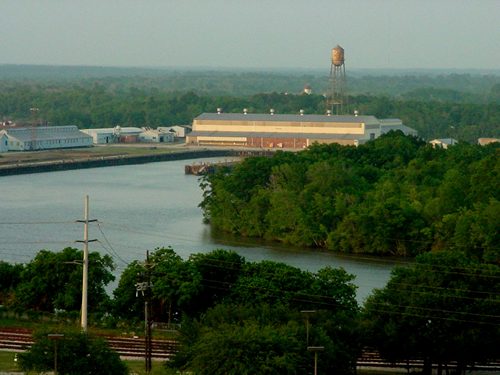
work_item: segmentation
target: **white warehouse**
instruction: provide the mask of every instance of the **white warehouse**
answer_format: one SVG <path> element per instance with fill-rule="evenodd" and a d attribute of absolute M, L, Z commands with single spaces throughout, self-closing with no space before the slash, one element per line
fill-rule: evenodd
<path fill-rule="evenodd" d="M 0 138 L 4 144 L 0 150 L 13 151 L 28 151 L 52 149 L 86 147 L 92 146 L 92 137 L 82 132 L 74 125 L 60 126 L 47 127 L 47 126 L 27 128 L 11 128 L 0 131 Z"/>

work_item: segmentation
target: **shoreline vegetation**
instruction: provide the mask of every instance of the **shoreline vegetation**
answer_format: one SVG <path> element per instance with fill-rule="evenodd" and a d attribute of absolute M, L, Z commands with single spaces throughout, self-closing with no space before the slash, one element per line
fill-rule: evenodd
<path fill-rule="evenodd" d="M 248 158 L 234 167 L 230 173 L 222 169 L 217 173 L 205 176 L 201 185 L 204 190 L 204 198 L 201 204 L 205 218 L 215 229 L 245 237 L 255 237 L 314 248 L 321 248 L 338 253 L 407 256 L 412 257 L 432 251 L 454 250 L 467 252 L 471 256 L 486 262 L 498 263 L 500 259 L 498 248 L 498 212 L 499 208 L 498 177 L 499 172 L 498 145 L 482 146 L 460 143 L 448 149 L 436 148 L 417 138 L 404 136 L 401 132 L 391 132 L 356 148 L 336 145 L 314 145 L 299 153 L 277 152 L 270 158 Z"/>

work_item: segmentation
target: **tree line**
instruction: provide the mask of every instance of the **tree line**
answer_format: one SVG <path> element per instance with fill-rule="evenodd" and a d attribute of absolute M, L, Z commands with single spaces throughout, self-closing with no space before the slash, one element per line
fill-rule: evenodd
<path fill-rule="evenodd" d="M 424 373 L 430 374 L 432 364 L 442 369 L 456 368 L 456 373 L 463 373 L 476 364 L 499 359 L 500 317 L 497 312 L 500 301 L 500 267 L 496 264 L 484 263 L 462 251 L 439 251 L 418 256 L 415 261 L 395 268 L 387 285 L 379 290 L 375 290 L 360 307 L 355 298 L 354 277 L 341 269 L 326 267 L 314 272 L 305 271 L 282 263 L 269 261 L 251 262 L 232 251 L 214 250 L 208 253 L 193 254 L 185 261 L 170 248 L 160 248 L 153 251 L 147 263 L 133 262 L 127 266 L 112 297 L 99 293 L 89 302 L 90 324 L 111 326 L 143 320 L 145 297 L 136 285 L 145 281 L 148 272 L 151 282 L 149 292 L 154 322 L 179 323 L 179 352 L 164 365 L 174 371 L 192 371 L 198 374 L 295 374 L 312 372 L 314 354 L 306 349 L 310 346 L 323 347 L 318 365 L 320 373 L 354 374 L 357 360 L 363 349 L 377 350 L 384 359 L 393 362 L 424 360 Z M 0 262 L 0 304 L 26 313 L 27 309 L 50 312 L 66 309 L 78 314 L 82 271 L 74 264 L 81 260 L 82 252 L 68 247 L 60 252 L 42 251 L 28 264 L 18 265 Z M 92 357 L 82 355 L 81 368 L 95 368 L 93 357 L 111 356 L 101 342 L 89 342 L 87 337 L 69 333 L 64 354 L 71 357 L 71 350 L 81 353 L 90 352 Z M 52 364 L 51 349 L 46 330 L 36 335 L 39 344 L 21 358 L 27 369 L 49 370 Z M 110 281 L 113 264 L 106 261 L 107 257 L 91 252 L 89 284 L 100 291 Z M 114 357 L 104 371 L 110 371 L 111 362 L 120 371 L 108 373 L 125 373 Z M 65 374 L 78 373 L 78 368 L 68 361 Z M 42 264 L 53 272 L 40 272 Z"/>
<path fill-rule="evenodd" d="M 222 108 L 226 112 L 241 112 L 245 108 L 254 113 L 268 113 L 272 107 L 276 113 L 299 113 L 300 108 L 310 114 L 324 114 L 326 109 L 324 96 L 320 94 L 307 95 L 280 91 L 255 93 L 245 95 L 223 94 L 200 90 L 182 90 L 174 91 L 162 88 L 128 84 L 118 80 L 108 80 L 52 84 L 35 82 L 0 81 L 0 119 L 16 121 L 24 124 L 76 125 L 80 128 L 93 128 L 121 126 L 147 126 L 152 127 L 191 124 L 194 117 L 204 112 L 215 112 L 216 108 Z M 479 137 L 500 137 L 500 83 L 484 94 L 484 99 L 476 100 L 467 95 L 454 90 L 431 87 L 418 88 L 397 96 L 384 94 L 364 93 L 353 94 L 348 98 L 347 113 L 352 113 L 356 110 L 363 115 L 373 115 L 379 118 L 401 118 L 404 124 L 417 130 L 420 136 L 427 139 L 438 138 L 452 138 L 475 143 Z M 31 112 L 29 108 L 38 108 L 38 112 Z"/>
<path fill-rule="evenodd" d="M 306 84 L 311 87 L 314 93 L 322 95 L 328 91 L 329 83 L 329 65 L 322 69 L 290 69 L 260 70 L 226 69 L 200 70 L 157 68 L 130 68 L 78 66 L 51 66 L 7 65 L 0 65 L 0 82 L 20 84 L 38 84 L 49 85 L 53 87 L 78 85 L 91 86 L 97 82 L 110 87 L 133 87 L 150 90 L 174 92 L 193 91 L 204 95 L 227 96 L 249 96 L 258 93 L 285 92 L 296 94 L 301 92 Z M 347 88 L 349 93 L 355 95 L 365 94 L 397 97 L 420 92 L 420 90 L 432 90 L 432 96 L 423 96 L 422 100 L 439 99 L 466 102 L 485 102 L 494 99 L 498 100 L 498 89 L 500 85 L 499 71 L 488 71 L 404 70 L 393 70 L 361 69 L 353 70 L 347 69 Z"/>
<path fill-rule="evenodd" d="M 447 149 L 436 148 L 414 137 L 405 136 L 400 132 L 392 132 L 358 147 L 346 147 L 335 144 L 325 145 L 314 145 L 299 153 L 279 152 L 272 157 L 247 158 L 230 170 L 221 169 L 215 174 L 206 176 L 201 183 L 205 195 L 201 204 L 206 220 L 216 229 L 243 236 L 258 237 L 294 245 L 321 248 L 344 253 L 366 253 L 380 255 L 413 256 L 430 251 L 446 249 L 461 250 L 481 260 L 496 263 L 500 262 L 500 240 L 498 236 L 500 201 L 498 185 L 500 170 L 497 144 L 487 147 L 465 144 L 459 144 Z"/>

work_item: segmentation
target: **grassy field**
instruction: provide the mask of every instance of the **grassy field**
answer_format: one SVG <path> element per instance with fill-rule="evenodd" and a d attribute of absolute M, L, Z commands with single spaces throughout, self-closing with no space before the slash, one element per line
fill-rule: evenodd
<path fill-rule="evenodd" d="M 175 370 L 169 369 L 165 367 L 163 361 L 152 361 L 152 369 L 150 373 L 152 375 L 169 375 L 180 374 Z M 125 360 L 125 362 L 130 371 L 131 374 L 135 374 L 140 375 L 146 374 L 144 361 L 140 360 Z"/>
<path fill-rule="evenodd" d="M 6 352 L 0 351 L 0 372 L 20 372 L 19 368 L 14 360 L 15 356 L 15 352 Z M 180 374 L 175 370 L 166 368 L 163 361 L 152 361 L 152 368 L 151 375 L 169 375 Z M 142 375 L 146 374 L 144 360 L 125 360 L 125 362 L 130 371 L 130 374 Z M 406 371 L 399 369 L 392 370 L 388 369 L 379 369 L 367 370 L 363 369 L 356 372 L 360 375 L 377 375 L 392 374 L 390 375 L 406 374 Z"/>
<path fill-rule="evenodd" d="M 16 353 L 12 352 L 2 351 L 0 351 L 0 372 L 13 372 L 20 371 L 18 367 L 16 362 L 14 361 Z"/>
<path fill-rule="evenodd" d="M 0 351 L 0 372 L 21 372 L 15 360 L 16 352 Z M 146 374 L 144 360 L 125 360 L 126 365 L 130 369 L 130 373 L 140 375 Z M 164 362 L 160 361 L 152 361 L 152 371 L 149 373 L 152 375 L 172 375 L 176 374 L 176 371 L 165 368 Z"/>

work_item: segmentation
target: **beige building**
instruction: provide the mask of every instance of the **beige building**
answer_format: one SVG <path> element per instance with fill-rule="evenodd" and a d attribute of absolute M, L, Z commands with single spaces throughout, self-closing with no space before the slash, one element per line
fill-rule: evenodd
<path fill-rule="evenodd" d="M 452 146 L 458 143 L 458 141 L 452 138 L 445 138 L 441 139 L 435 139 L 428 142 L 434 147 L 434 148 L 439 147 L 446 149 L 450 146 Z"/>
<path fill-rule="evenodd" d="M 492 143 L 496 143 L 500 142 L 500 139 L 496 138 L 479 138 L 478 140 L 478 144 L 482 146 L 484 146 Z"/>
<path fill-rule="evenodd" d="M 204 113 L 193 120 L 193 130 L 187 137 L 186 144 L 205 146 L 209 145 L 228 146 L 240 146 L 262 148 L 287 148 L 298 149 L 307 147 L 315 143 L 336 143 L 344 145 L 357 145 L 376 138 L 382 134 L 381 121 L 373 116 L 335 115 L 309 115 L 301 114 L 297 115 L 277 114 L 250 114 L 245 111 L 241 114 L 235 113 Z M 401 130 L 401 121 L 392 121 L 395 129 Z M 392 124 L 386 122 L 385 133 Z M 403 127 L 413 133 L 417 133 L 412 129 Z"/>

